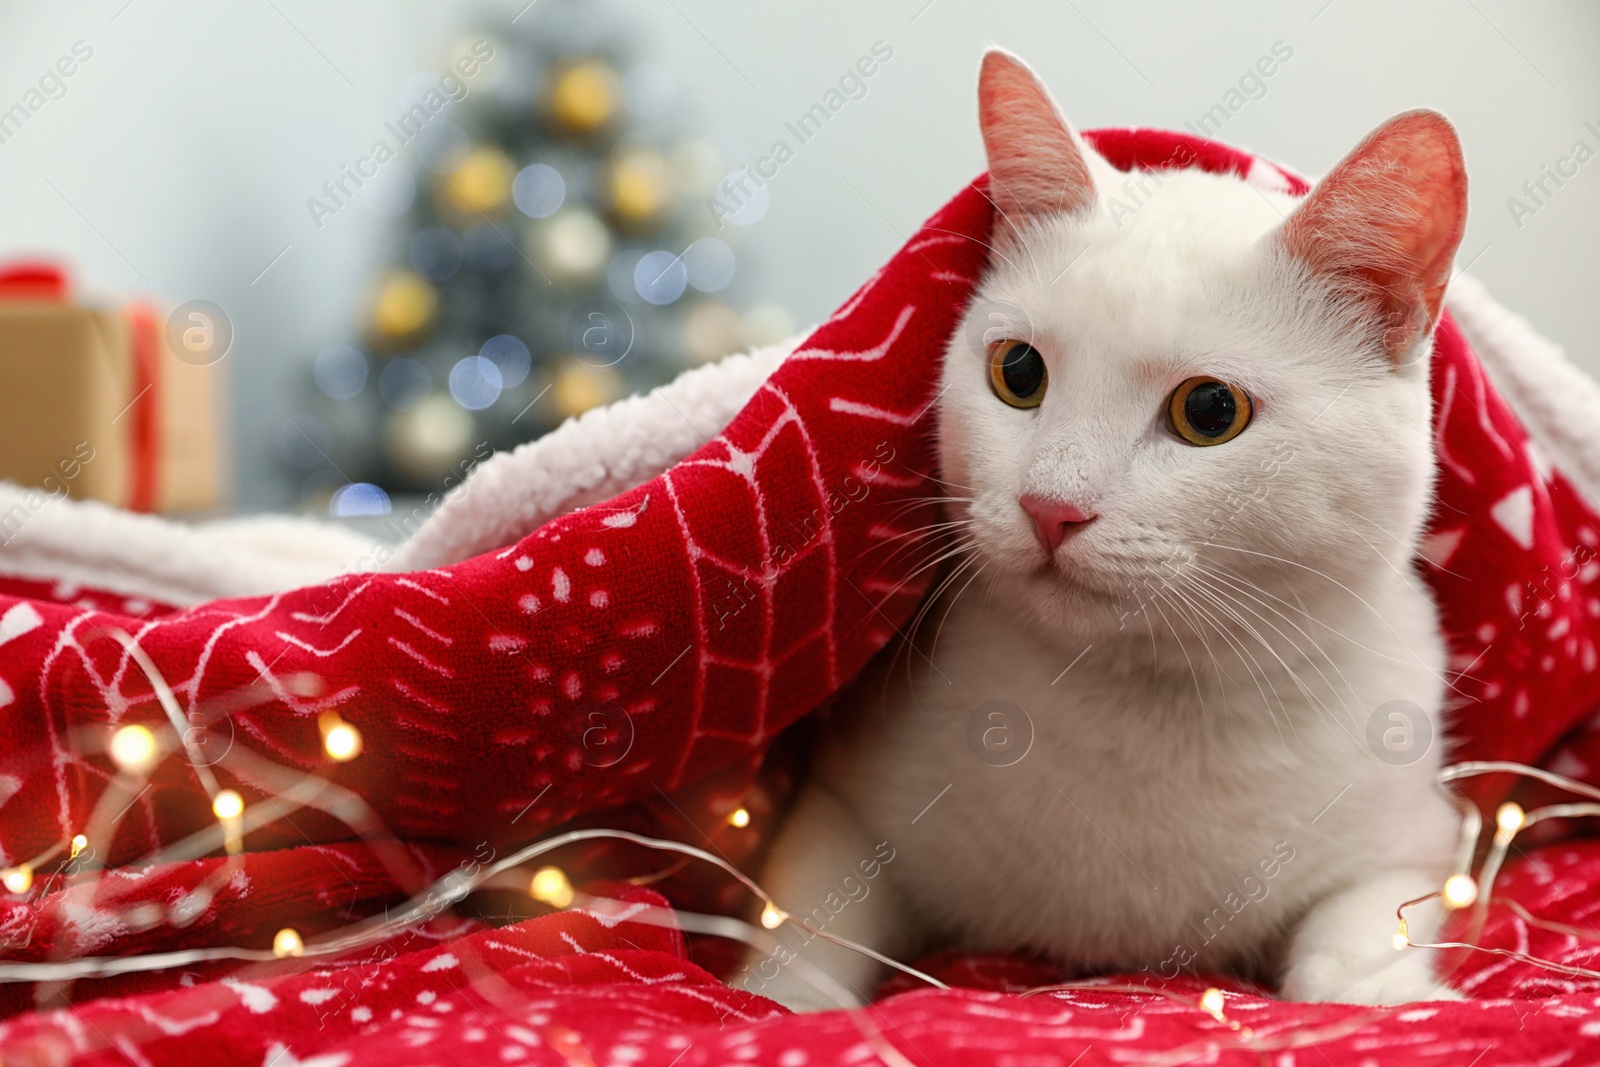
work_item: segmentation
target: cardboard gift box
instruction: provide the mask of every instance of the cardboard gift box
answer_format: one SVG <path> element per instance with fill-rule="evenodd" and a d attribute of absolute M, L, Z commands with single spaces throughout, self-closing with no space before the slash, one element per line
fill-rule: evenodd
<path fill-rule="evenodd" d="M 24 264 L 0 269 L 0 479 L 37 487 L 54 495 L 97 500 L 141 511 L 188 512 L 215 510 L 231 496 L 222 405 L 227 401 L 224 362 L 174 352 L 165 315 L 141 302 L 121 308 L 95 307 L 75 302 L 63 271 L 49 264 Z"/>

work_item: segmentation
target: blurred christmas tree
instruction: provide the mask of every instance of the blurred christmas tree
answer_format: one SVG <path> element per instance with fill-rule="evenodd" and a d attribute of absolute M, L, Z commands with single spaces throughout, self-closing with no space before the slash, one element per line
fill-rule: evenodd
<path fill-rule="evenodd" d="M 442 494 L 487 455 L 538 436 L 569 416 L 670 379 L 688 365 L 783 337 L 792 326 L 781 310 L 765 304 L 738 312 L 724 299 L 737 270 L 734 249 L 705 203 L 742 153 L 719 139 L 688 136 L 672 118 L 674 87 L 669 71 L 638 59 L 606 5 L 562 0 L 528 9 L 511 26 L 466 36 L 435 72 L 412 78 L 380 146 L 342 171 L 311 211 L 336 213 L 350 197 L 405 220 L 394 268 L 376 280 L 361 325 L 362 342 L 333 344 L 316 356 L 311 403 L 285 426 L 279 445 L 286 463 L 305 472 L 303 502 L 342 516 L 384 513 L 392 493 Z"/>

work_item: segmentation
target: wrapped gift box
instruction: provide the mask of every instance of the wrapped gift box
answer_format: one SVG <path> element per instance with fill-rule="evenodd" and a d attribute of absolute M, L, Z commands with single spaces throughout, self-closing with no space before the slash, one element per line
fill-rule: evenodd
<path fill-rule="evenodd" d="M 0 270 L 0 479 L 40 488 L 48 493 L 102 501 L 142 511 L 185 512 L 215 510 L 232 495 L 222 413 L 227 394 L 222 362 L 178 358 L 168 343 L 166 317 L 151 305 L 134 304 L 118 309 L 84 305 L 73 300 L 64 273 L 49 264 L 25 264 Z"/>

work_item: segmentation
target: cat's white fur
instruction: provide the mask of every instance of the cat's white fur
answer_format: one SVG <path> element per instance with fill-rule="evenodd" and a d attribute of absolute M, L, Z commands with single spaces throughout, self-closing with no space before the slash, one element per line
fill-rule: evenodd
<path fill-rule="evenodd" d="M 1412 564 L 1432 494 L 1427 331 L 1392 360 L 1376 349 L 1361 316 L 1272 239 L 1299 201 L 1192 169 L 1145 181 L 1133 214 L 1125 176 L 1088 152 L 1098 203 L 1088 211 L 1014 219 L 945 358 L 939 428 L 946 515 L 963 548 L 956 577 L 932 608 L 914 645 L 861 680 L 825 728 L 815 769 L 762 876 L 781 908 L 901 959 L 937 947 L 1044 953 L 1084 972 L 1230 970 L 1280 984 L 1288 998 L 1386 1003 L 1455 995 L 1434 976 L 1430 950 L 1393 947 L 1397 905 L 1438 889 L 1447 872 L 1459 820 L 1433 785 L 1442 750 L 1445 656 L 1434 607 Z M 807 976 L 817 966 L 865 999 L 884 973 L 876 962 L 786 927 L 790 951 L 753 953 L 737 983 L 800 1008 L 834 1004 Z M 1175 385 L 1198 374 L 1240 385 L 1256 403 L 1252 424 L 1224 446 L 1194 448 L 1170 432 L 1164 410 Z M 1047 358 L 1048 393 L 1036 410 L 1001 403 L 988 381 L 986 340 L 1029 339 Z M 1391 701 L 1406 701 L 1430 721 L 1432 746 L 1409 765 L 1378 759 L 1368 740 L 1368 718 Z M 1030 492 L 1086 505 L 1098 518 L 1046 558 L 1018 498 Z M 1031 749 L 1008 767 L 983 761 L 973 743 L 973 716 L 1018 748 L 1031 733 Z M 1431 936 L 1439 913 L 1429 905 L 1410 910 L 1412 940 Z M 1010 702 L 1009 723 L 980 711 L 992 701 Z"/>

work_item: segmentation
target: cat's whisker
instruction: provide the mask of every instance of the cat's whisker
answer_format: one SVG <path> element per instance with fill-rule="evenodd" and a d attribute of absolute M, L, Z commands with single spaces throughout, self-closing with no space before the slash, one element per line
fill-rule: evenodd
<path fill-rule="evenodd" d="M 1323 672 L 1317 661 L 1267 618 L 1237 596 L 1226 596 L 1227 590 L 1217 588 L 1207 583 L 1196 581 L 1197 585 L 1203 589 L 1253 636 L 1275 656 L 1297 688 L 1316 711 L 1334 721 L 1349 735 L 1347 719 L 1333 714 L 1334 709 L 1305 682 L 1299 671 L 1289 666 L 1278 651 L 1240 612 L 1248 611 L 1290 644 L 1318 676 L 1346 713 L 1350 712 L 1350 703 L 1339 693 L 1340 687 L 1331 682 Z M 1340 680 L 1354 697 L 1354 691 L 1325 650 L 1312 640 L 1311 647 L 1322 655 L 1340 676 Z M 1352 740 L 1359 740 L 1351 733 Z"/>
<path fill-rule="evenodd" d="M 948 551 L 951 544 L 950 538 L 957 535 L 955 531 L 943 531 L 895 546 L 893 555 L 886 560 L 886 565 L 904 563 L 912 567 L 912 577 L 921 572 L 925 563 Z M 915 553 L 927 551 L 931 554 L 919 562 L 909 558 Z M 903 580 L 894 586 L 896 592 L 903 584 Z"/>
<path fill-rule="evenodd" d="M 1308 637 L 1311 646 L 1333 669 L 1343 684 L 1342 689 L 1328 679 L 1314 657 L 1308 654 L 1293 638 L 1286 634 L 1269 619 L 1236 595 L 1224 597 L 1224 590 L 1212 588 L 1212 593 L 1218 601 L 1227 600 L 1231 615 L 1244 622 L 1238 610 L 1248 611 L 1284 638 L 1316 673 L 1328 691 L 1328 696 L 1337 701 L 1343 714 L 1336 714 L 1336 710 L 1311 690 L 1299 672 L 1288 668 L 1291 679 L 1315 711 L 1332 722 L 1347 735 L 1354 744 L 1360 745 L 1365 742 L 1351 730 L 1351 723 L 1360 723 L 1360 707 L 1352 714 L 1351 699 L 1359 699 L 1358 694 L 1322 644 Z M 1268 646 L 1277 656 L 1276 649 Z M 1342 694 L 1348 690 L 1349 698 Z"/>
<path fill-rule="evenodd" d="M 1159 655 L 1156 640 L 1155 628 L 1153 626 L 1149 628 L 1151 662 L 1158 662 Z M 1145 610 L 1145 606 L 1141 597 L 1141 610 Z"/>
<path fill-rule="evenodd" d="M 1301 676 L 1301 671 L 1285 660 L 1282 653 L 1242 611 L 1251 611 L 1281 637 L 1286 636 L 1267 620 L 1260 616 L 1227 590 L 1218 588 L 1212 584 L 1192 574 L 1185 574 L 1184 578 L 1191 589 L 1204 596 L 1231 619 L 1244 634 L 1253 640 L 1269 653 L 1304 696 L 1325 710 L 1320 699 L 1314 695 Z M 1285 638 L 1298 654 L 1304 657 L 1304 652 L 1292 640 Z M 1320 675 L 1320 671 L 1309 657 L 1305 657 L 1308 665 Z"/>
<path fill-rule="evenodd" d="M 898 533 L 892 537 L 884 538 L 882 543 L 890 543 L 911 536 L 922 534 L 927 531 L 960 526 L 969 526 L 974 524 L 975 520 L 965 517 L 959 517 L 954 519 L 948 519 Z"/>
<path fill-rule="evenodd" d="M 1448 670 L 1440 671 L 1425 667 L 1426 663 L 1413 657 L 1397 656 L 1384 649 L 1374 647 L 1326 623 L 1310 613 L 1299 600 L 1296 592 L 1289 590 L 1297 599 L 1294 605 L 1259 585 L 1237 576 L 1229 578 L 1236 584 L 1248 586 L 1255 594 L 1291 608 L 1317 626 L 1354 647 L 1372 655 L 1396 664 L 1421 665 L 1445 682 L 1446 686 L 1464 699 L 1471 696 L 1450 680 L 1454 672 Z M 1209 573 L 1220 576 L 1220 572 L 1201 567 Z"/>
<path fill-rule="evenodd" d="M 921 475 L 924 479 L 940 485 L 972 492 L 981 492 L 980 488 L 952 482 L 925 473 Z M 947 498 L 946 499 L 971 499 L 969 498 Z"/>
<path fill-rule="evenodd" d="M 983 614 L 987 609 L 995 590 L 1001 576 L 1001 572 L 997 570 L 991 572 L 988 586 L 985 593 L 985 597 L 980 606 L 979 615 Z"/>
<path fill-rule="evenodd" d="M 1394 565 L 1393 561 L 1374 544 L 1359 532 L 1353 529 L 1350 532 L 1368 546 L 1372 553 L 1386 565 L 1388 569 L 1410 587 L 1419 591 L 1425 588 L 1420 575 L 1408 568 L 1404 571 Z M 1345 508 L 1341 508 L 1345 513 L 1362 518 L 1354 512 Z M 1397 538 L 1393 538 L 1397 543 L 1404 544 Z M 1372 523 L 1376 527 L 1383 532 L 1382 527 Z M 1408 559 L 1411 554 L 1408 550 Z"/>
<path fill-rule="evenodd" d="M 1171 607 L 1190 635 L 1200 637 L 1204 644 L 1204 636 L 1196 620 L 1190 619 L 1184 605 L 1173 596 L 1174 591 L 1167 582 L 1163 581 L 1158 585 L 1151 583 L 1150 588 L 1152 596 Z M 1163 619 L 1168 622 L 1169 629 L 1173 630 L 1175 639 L 1181 643 L 1181 637 L 1171 625 L 1170 618 L 1163 613 Z M 1220 665 L 1216 668 L 1220 674 Z"/>
<path fill-rule="evenodd" d="M 882 565 L 889 566 L 899 559 L 904 548 L 915 545 L 972 522 L 969 516 L 960 515 L 950 518 L 946 512 L 936 516 L 937 521 L 884 538 L 878 547 L 905 540 L 908 544 L 897 546 L 894 552 L 883 560 Z M 902 501 L 888 517 L 887 522 L 896 523 L 918 508 L 941 505 L 950 501 L 962 502 L 963 498 L 952 498 L 944 496 L 933 496 Z"/>
<path fill-rule="evenodd" d="M 940 553 L 935 558 L 925 562 L 895 584 L 880 600 L 880 604 L 887 601 L 897 594 L 902 588 L 924 572 L 970 550 L 972 546 L 972 539 L 968 538 L 959 540 Z M 933 598 L 931 594 L 923 598 L 924 611 Z M 909 637 L 902 631 L 902 646 L 909 643 Z M 903 648 L 897 648 L 895 655 L 896 661 Z M 914 624 L 911 635 L 914 636 Z M 894 661 L 890 663 L 892 669 Z"/>
<path fill-rule="evenodd" d="M 917 509 L 932 506 L 943 506 L 949 504 L 971 504 L 969 500 L 940 495 L 935 497 L 913 498 L 900 502 L 893 510 L 888 513 L 891 518 L 897 518 Z"/>
<path fill-rule="evenodd" d="M 1246 647 L 1227 629 L 1221 626 L 1181 587 L 1168 584 L 1167 589 L 1189 605 L 1196 616 L 1206 623 L 1234 652 L 1237 660 L 1255 685 L 1271 720 L 1286 748 L 1290 745 L 1272 705 L 1272 698 L 1277 696 L 1276 689 L 1272 687 L 1272 697 L 1268 696 L 1267 689 L 1263 687 L 1263 681 L 1267 680 L 1265 672 Z M 1219 672 L 1219 681 L 1225 683 L 1226 675 Z M 1289 729 L 1294 732 L 1292 718 Z M 1289 717 L 1285 708 L 1285 719 Z"/>
<path fill-rule="evenodd" d="M 1249 637 L 1283 662 L 1270 644 L 1212 590 L 1198 583 L 1189 574 L 1179 574 L 1186 586 L 1171 586 L 1174 591 L 1188 590 L 1182 594 L 1193 604 L 1196 611 L 1230 647 L 1237 655 L 1241 666 L 1245 667 L 1262 698 L 1263 704 L 1283 739 L 1283 731 L 1273 707 L 1274 699 L 1288 724 L 1290 731 L 1298 739 L 1298 734 L 1283 698 L 1269 673 L 1242 638 Z M 1235 627 L 1224 627 L 1214 616 L 1214 612 L 1205 610 L 1201 602 L 1196 601 L 1196 596 L 1201 598 L 1233 620 Z M 1294 678 L 1303 693 L 1304 687 Z"/>
<path fill-rule="evenodd" d="M 1314 658 L 1290 636 L 1286 634 L 1257 610 L 1244 603 L 1238 596 L 1247 596 L 1275 614 L 1304 638 L 1312 650 L 1320 654 L 1338 676 L 1340 683 L 1354 695 L 1354 689 L 1322 642 L 1286 615 L 1261 599 L 1257 594 L 1259 590 L 1251 583 L 1239 579 L 1220 571 L 1213 570 L 1195 561 L 1194 568 L 1213 583 L 1221 582 L 1234 592 L 1236 602 L 1250 611 L 1291 643 L 1299 654 L 1307 660 L 1329 686 L 1330 690 L 1336 689 L 1322 673 Z M 1315 625 L 1322 625 L 1318 620 L 1306 613 L 1302 612 Z"/>
<path fill-rule="evenodd" d="M 989 565 L 988 561 L 983 561 L 951 599 L 942 617 L 929 650 L 931 656 L 937 654 L 939 639 L 948 620 L 957 602 L 975 580 L 983 574 Z M 977 560 L 976 555 L 972 559 Z"/>
<path fill-rule="evenodd" d="M 878 547 L 895 545 L 894 551 L 884 559 L 882 566 L 890 566 L 908 552 L 920 547 L 927 541 L 941 539 L 949 536 L 958 530 L 972 525 L 972 520 L 959 519 L 929 525 L 901 533 L 882 540 Z M 906 542 L 896 546 L 895 542 Z"/>
<path fill-rule="evenodd" d="M 1183 596 L 1179 590 L 1163 587 L 1162 596 L 1186 617 L 1194 616 L 1191 631 L 1198 637 L 1212 664 L 1214 676 L 1217 680 L 1219 697 L 1225 707 L 1227 702 L 1227 686 L 1231 678 L 1225 671 L 1214 650 L 1208 632 L 1217 630 L 1216 625 L 1203 614 L 1190 598 Z M 1277 728 L 1282 740 L 1281 727 Z"/>
<path fill-rule="evenodd" d="M 1271 611 L 1300 634 L 1332 664 L 1334 660 L 1325 648 L 1326 638 L 1319 639 L 1269 601 L 1290 605 L 1253 581 L 1196 563 L 1195 568 L 1213 580 L 1222 582 Z M 1296 603 L 1291 609 L 1306 619 L 1314 627 L 1353 646 L 1378 655 L 1384 655 L 1381 650 L 1371 649 L 1307 611 L 1302 604 Z M 1339 673 L 1341 681 L 1348 685 L 1348 681 L 1335 664 L 1334 670 Z M 1394 662 L 1408 662 L 1401 658 L 1385 656 Z"/>
<path fill-rule="evenodd" d="M 976 555 L 967 554 L 963 560 L 947 574 L 941 578 L 935 587 L 924 599 L 908 628 L 908 639 L 915 641 L 922 622 L 938 603 L 941 594 L 961 576 L 977 559 Z"/>
<path fill-rule="evenodd" d="M 973 548 L 975 544 L 975 538 L 970 535 L 947 535 L 936 540 L 933 546 L 933 556 L 915 567 L 899 582 L 892 588 L 895 592 L 930 568 L 938 565 Z M 920 542 L 913 547 L 922 547 Z"/>
<path fill-rule="evenodd" d="M 1203 647 L 1212 662 L 1214 675 L 1219 681 L 1219 688 L 1225 680 L 1225 675 L 1222 667 L 1210 645 L 1206 630 L 1208 624 L 1197 612 L 1192 616 L 1193 606 L 1191 602 L 1165 582 L 1153 592 L 1172 608 L 1180 617 L 1186 621 L 1189 631 L 1200 639 Z"/>
<path fill-rule="evenodd" d="M 931 506 L 942 506 L 948 504 L 970 504 L 974 502 L 967 498 L 941 496 L 914 498 L 902 501 L 892 510 L 888 514 L 888 521 L 895 521 L 915 510 Z"/>
<path fill-rule="evenodd" d="M 977 560 L 976 555 L 968 555 L 952 571 L 941 579 L 934 589 L 925 596 L 919 609 L 908 626 L 904 635 L 903 648 L 896 651 L 896 660 L 902 650 L 918 651 L 934 670 L 939 671 L 933 659 L 933 647 L 924 653 L 917 645 L 918 632 L 924 619 L 938 602 L 943 592 L 967 569 Z M 907 684 L 914 684 L 911 676 L 912 662 L 908 654 L 906 662 Z"/>
<path fill-rule="evenodd" d="M 1203 688 L 1191 658 L 1181 636 L 1159 604 L 1166 599 L 1161 589 L 1154 589 L 1152 604 L 1160 615 L 1185 659 L 1195 684 L 1197 699 L 1203 718 L 1209 719 L 1206 707 Z M 1168 599 L 1167 604 L 1173 603 Z"/>
<path fill-rule="evenodd" d="M 1388 620 L 1385 615 L 1358 593 L 1331 575 L 1302 563 L 1269 553 L 1208 540 L 1204 546 L 1238 552 L 1263 558 L 1305 571 L 1330 583 L 1349 595 L 1370 612 L 1373 617 L 1381 622 L 1386 628 L 1414 658 L 1413 662 L 1426 662 L 1425 658 L 1409 645 L 1404 637 Z"/>

